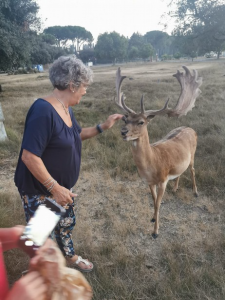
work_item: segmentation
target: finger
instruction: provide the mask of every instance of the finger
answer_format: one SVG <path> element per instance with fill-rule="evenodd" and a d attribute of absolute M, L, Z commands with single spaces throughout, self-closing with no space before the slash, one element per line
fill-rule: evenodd
<path fill-rule="evenodd" d="M 40 277 L 40 274 L 36 271 L 30 271 L 32 272 L 28 272 L 23 278 L 20 279 L 24 281 L 24 283 L 29 284 L 30 284 L 36 280 L 36 279 Z"/>
<path fill-rule="evenodd" d="M 70 192 L 70 196 L 73 197 L 77 197 L 78 195 L 74 193 Z"/>
<path fill-rule="evenodd" d="M 29 285 L 33 288 L 31 289 L 35 289 L 39 290 L 41 286 L 42 288 L 42 292 L 46 290 L 45 284 L 46 286 L 44 278 L 40 275 L 39 277 L 32 281 L 33 282 Z"/>
<path fill-rule="evenodd" d="M 35 267 L 38 263 L 40 258 L 40 255 L 37 255 L 33 257 L 30 259 L 30 266 L 31 268 Z"/>
<path fill-rule="evenodd" d="M 123 117 L 123 115 L 119 115 L 121 114 L 117 115 L 116 120 L 122 119 Z"/>
<path fill-rule="evenodd" d="M 23 232 L 25 227 L 21 225 L 15 225 L 17 226 L 13 227 L 15 236 L 17 236 L 19 238 Z"/>
<path fill-rule="evenodd" d="M 71 197 L 67 200 L 69 201 L 65 204 L 70 203 L 71 203 L 72 205 L 73 201 Z"/>
<path fill-rule="evenodd" d="M 39 298 L 44 300 L 45 299 L 47 298 L 43 297 L 47 292 L 48 286 L 47 288 L 47 284 L 43 284 L 41 285 L 36 288 L 36 292 L 35 293 L 37 297 L 34 298 L 38 298 L 39 300 Z"/>

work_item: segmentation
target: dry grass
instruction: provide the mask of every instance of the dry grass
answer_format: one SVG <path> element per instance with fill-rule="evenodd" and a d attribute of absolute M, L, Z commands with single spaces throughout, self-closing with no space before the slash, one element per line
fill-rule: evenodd
<path fill-rule="evenodd" d="M 225 136 L 224 113 L 225 87 L 224 81 L 225 66 L 223 61 L 193 62 L 184 62 L 188 67 L 197 69 L 203 78 L 202 93 L 196 102 L 196 107 L 187 116 L 180 119 L 155 118 L 149 126 L 150 140 L 154 142 L 161 138 L 174 128 L 182 125 L 191 126 L 198 134 L 198 145 L 195 164 L 197 185 L 200 195 L 198 199 L 193 198 L 191 187 L 191 178 L 189 172 L 185 172 L 181 178 L 179 190 L 175 195 L 172 191 L 173 181 L 168 185 L 160 212 L 160 237 L 156 240 L 152 239 L 151 234 L 153 228 L 150 222 L 153 207 L 148 188 L 139 178 L 133 162 L 129 144 L 122 141 L 119 132 L 122 122 L 107 132 L 83 143 L 82 166 L 80 178 L 75 188 L 78 195 L 76 207 L 77 213 L 77 224 L 74 233 L 74 239 L 77 253 L 92 260 L 95 264 L 95 271 L 86 276 L 94 290 L 94 299 L 102 300 L 121 299 L 187 300 L 192 299 L 221 300 L 225 298 L 224 218 L 225 205 L 224 200 L 224 186 Z M 13 175 L 17 161 L 26 112 L 34 99 L 52 90 L 46 74 L 33 75 L 1 76 L 0 79 L 4 92 L 0 95 L 0 99 L 6 119 L 5 126 L 10 140 L 0 144 L 0 226 L 7 226 L 24 223 L 23 213 L 19 197 L 13 182 Z M 179 92 L 179 85 L 172 76 L 183 63 L 168 63 L 160 62 L 156 64 L 132 64 L 122 65 L 122 73 L 128 76 L 123 89 L 126 95 L 128 105 L 139 112 L 141 94 L 145 94 L 146 109 L 160 108 L 169 96 L 172 104 L 176 103 Z M 91 126 L 105 120 L 108 115 L 119 111 L 114 104 L 116 66 L 94 68 L 95 80 L 84 99 L 74 110 L 77 119 L 82 126 Z M 14 281 L 27 266 L 27 259 L 18 249 L 5 254 L 10 282 Z"/>

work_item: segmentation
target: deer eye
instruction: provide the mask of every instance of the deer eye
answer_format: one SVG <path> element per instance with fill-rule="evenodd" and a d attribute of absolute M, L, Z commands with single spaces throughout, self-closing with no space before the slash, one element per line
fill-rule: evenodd
<path fill-rule="evenodd" d="M 141 121 L 137 123 L 139 124 L 137 125 L 142 125 L 146 122 L 143 121 Z"/>
<path fill-rule="evenodd" d="M 122 119 L 125 123 L 126 124 L 127 123 L 127 119 L 126 116 L 123 116 Z"/>

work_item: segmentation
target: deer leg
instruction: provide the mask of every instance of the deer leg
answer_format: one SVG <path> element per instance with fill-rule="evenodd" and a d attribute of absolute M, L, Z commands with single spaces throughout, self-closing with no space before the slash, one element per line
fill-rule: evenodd
<path fill-rule="evenodd" d="M 151 220 L 151 222 L 155 222 L 155 218 L 156 204 L 157 194 L 156 189 L 156 185 L 149 185 L 153 200 L 154 208 L 154 214 Z"/>
<path fill-rule="evenodd" d="M 193 188 L 193 192 L 196 197 L 198 197 L 197 186 L 196 187 L 195 174 L 195 170 L 193 166 L 193 164 L 191 164 L 190 167 L 191 174 L 192 178 Z"/>
<path fill-rule="evenodd" d="M 178 189 L 178 187 L 180 176 L 178 176 L 175 181 L 175 186 L 174 184 L 173 192 L 176 192 Z"/>
<path fill-rule="evenodd" d="M 167 183 L 167 181 L 158 185 L 158 189 L 156 202 L 155 207 L 155 214 L 154 212 L 155 220 L 154 231 L 152 235 L 153 238 L 157 238 L 158 237 L 159 221 L 159 211 L 161 203 L 162 198 L 164 194 Z"/>

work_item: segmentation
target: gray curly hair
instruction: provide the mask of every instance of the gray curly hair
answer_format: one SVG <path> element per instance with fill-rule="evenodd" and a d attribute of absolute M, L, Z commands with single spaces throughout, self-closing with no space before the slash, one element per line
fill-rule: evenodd
<path fill-rule="evenodd" d="M 56 88 L 60 90 L 64 90 L 68 88 L 69 84 L 72 82 L 73 86 L 77 88 L 82 84 L 80 83 L 87 84 L 91 84 L 93 80 L 93 73 L 91 69 L 84 65 L 82 61 L 74 56 L 62 56 L 55 60 L 49 70 L 49 78 L 54 88 Z"/>

